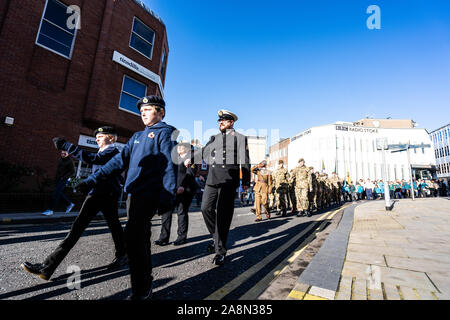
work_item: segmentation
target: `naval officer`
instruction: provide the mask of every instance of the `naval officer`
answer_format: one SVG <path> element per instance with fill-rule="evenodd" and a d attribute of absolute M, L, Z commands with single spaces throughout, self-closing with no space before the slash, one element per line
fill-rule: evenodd
<path fill-rule="evenodd" d="M 209 165 L 209 169 L 206 183 L 203 195 L 201 210 L 206 225 L 213 238 L 213 242 L 208 245 L 207 251 L 216 253 L 212 262 L 217 265 L 222 265 L 225 260 L 225 256 L 227 252 L 226 244 L 231 224 L 234 211 L 234 203 L 236 194 L 236 190 L 240 185 L 240 176 L 242 172 L 242 185 L 245 191 L 250 184 L 250 164 L 247 137 L 239 133 L 234 130 L 234 123 L 239 119 L 235 114 L 227 110 L 221 110 L 217 113 L 219 117 L 218 121 L 220 133 L 211 136 L 210 140 L 205 146 L 194 153 L 192 158 L 185 161 L 187 167 L 193 160 L 197 165 L 203 161 Z"/>

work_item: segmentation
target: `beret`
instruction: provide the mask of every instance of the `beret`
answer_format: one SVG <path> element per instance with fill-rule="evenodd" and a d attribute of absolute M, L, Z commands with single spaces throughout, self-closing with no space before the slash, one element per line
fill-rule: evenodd
<path fill-rule="evenodd" d="M 283 160 L 279 160 L 278 163 L 280 164 L 284 164 L 284 161 Z"/>
<path fill-rule="evenodd" d="M 299 163 L 303 161 L 304 163 L 304 158 L 300 158 L 298 162 L 299 162 Z"/>
<path fill-rule="evenodd" d="M 151 96 L 146 96 L 142 98 L 137 102 L 137 107 L 139 111 L 141 107 L 141 105 L 147 105 L 158 106 L 165 109 L 165 102 L 161 97 L 154 95 L 149 95 Z"/>
<path fill-rule="evenodd" d="M 94 135 L 95 136 L 100 133 L 104 134 L 108 134 L 117 135 L 117 133 L 115 129 L 113 127 L 109 126 L 102 126 L 104 127 L 100 127 L 95 130 Z"/>
<path fill-rule="evenodd" d="M 238 119 L 238 118 L 235 114 L 230 111 L 223 109 L 218 111 L 219 120 L 230 120 L 237 121 Z"/>

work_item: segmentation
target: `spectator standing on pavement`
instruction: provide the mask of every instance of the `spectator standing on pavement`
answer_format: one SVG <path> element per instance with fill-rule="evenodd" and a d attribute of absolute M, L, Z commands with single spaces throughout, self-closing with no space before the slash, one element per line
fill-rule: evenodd
<path fill-rule="evenodd" d="M 197 206 L 199 206 L 201 205 L 201 201 L 205 186 L 205 179 L 202 175 L 198 175 L 195 179 L 196 182 L 198 186 L 195 196 Z"/>
<path fill-rule="evenodd" d="M 371 200 L 375 199 L 373 197 L 374 184 L 369 180 L 371 179 L 367 179 L 367 183 L 366 181 L 365 186 L 367 200 Z"/>
<path fill-rule="evenodd" d="M 64 190 L 70 178 L 75 174 L 75 168 L 73 162 L 69 155 L 68 151 L 61 151 L 60 156 L 57 167 L 55 180 L 56 186 L 53 192 L 52 197 L 52 202 L 48 210 L 45 211 L 41 214 L 48 216 L 53 215 L 54 211 L 59 203 L 60 197 L 68 204 L 66 208 L 66 213 L 68 213 L 73 209 L 74 205 L 66 196 L 64 193 Z"/>
<path fill-rule="evenodd" d="M 254 194 L 254 190 L 255 182 L 251 182 L 250 185 L 250 186 L 247 191 L 247 197 L 246 201 L 247 205 L 251 205 L 253 206 L 255 199 Z"/>
<path fill-rule="evenodd" d="M 186 167 L 183 162 L 190 156 L 193 149 L 189 143 L 179 143 L 177 146 L 178 158 L 176 163 L 178 172 L 177 179 L 177 192 L 174 209 L 175 209 L 178 217 L 177 239 L 173 243 L 173 245 L 178 246 L 186 243 L 187 239 L 189 221 L 188 212 L 195 193 L 198 187 L 195 178 L 197 171 L 197 166 L 193 165 Z M 162 213 L 161 231 L 159 239 L 155 241 L 155 245 L 164 246 L 169 243 L 172 220 L 173 210 L 169 210 L 166 212 Z"/>
<path fill-rule="evenodd" d="M 128 219 L 125 230 L 125 236 L 131 283 L 131 294 L 127 299 L 132 300 L 146 300 L 151 298 L 152 290 L 151 233 L 151 219 L 156 213 L 158 209 L 169 208 L 173 207 L 176 195 L 177 173 L 176 165 L 172 160 L 172 155 L 176 158 L 176 129 L 162 121 L 165 116 L 166 110 L 164 100 L 156 95 L 142 97 L 137 103 L 137 108 L 141 114 L 141 119 L 145 126 L 145 130 L 135 133 L 123 148 L 121 152 L 115 156 L 99 170 L 84 180 L 77 184 L 76 188 L 80 190 L 90 189 L 104 179 L 118 172 L 128 170 L 124 189 L 128 193 L 127 204 L 127 211 Z"/>
<path fill-rule="evenodd" d="M 69 233 L 66 237 L 52 253 L 46 258 L 42 264 L 33 264 L 25 261 L 21 266 L 28 272 L 39 275 L 43 280 L 49 280 L 56 269 L 70 251 L 75 245 L 94 217 L 101 211 L 106 220 L 112 235 L 115 247 L 115 259 L 108 265 L 108 269 L 112 270 L 125 265 L 127 261 L 123 230 L 118 217 L 118 200 L 121 193 L 121 185 L 122 179 L 121 174 L 117 173 L 102 181 L 90 190 L 75 221 Z M 100 127 L 94 132 L 99 149 L 97 153 L 86 151 L 60 138 L 53 138 L 55 146 L 58 150 L 64 150 L 79 160 L 89 164 L 98 165 L 104 165 L 114 156 L 120 152 L 114 144 L 117 139 L 117 134 L 114 128 L 110 127 Z"/>

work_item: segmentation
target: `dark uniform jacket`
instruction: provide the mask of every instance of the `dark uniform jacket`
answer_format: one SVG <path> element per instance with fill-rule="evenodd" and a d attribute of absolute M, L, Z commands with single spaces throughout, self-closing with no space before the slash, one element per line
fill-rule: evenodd
<path fill-rule="evenodd" d="M 176 142 L 172 139 L 172 134 L 176 129 L 164 122 L 160 122 L 150 127 L 145 127 L 144 131 L 136 132 L 124 147 L 120 153 L 116 155 L 107 163 L 95 173 L 89 176 L 86 180 L 88 184 L 93 182 L 95 185 L 101 179 L 116 172 L 121 172 L 126 169 L 128 169 L 125 185 L 125 192 L 130 194 L 147 193 L 159 194 L 161 202 L 169 202 L 174 201 L 176 193 L 177 175 L 177 166 L 172 159 L 172 153 L 175 149 Z"/>
<path fill-rule="evenodd" d="M 202 160 L 209 165 L 209 170 L 206 183 L 208 185 L 230 184 L 237 188 L 240 184 L 240 174 L 242 169 L 242 186 L 249 186 L 250 182 L 250 163 L 247 137 L 233 130 L 228 130 L 227 133 L 220 133 L 211 137 L 210 141 L 201 149 L 194 153 L 194 159 L 195 163 L 201 163 Z"/>
<path fill-rule="evenodd" d="M 67 151 L 73 156 L 77 159 L 83 162 L 94 165 L 98 165 L 103 166 L 113 157 L 120 152 L 117 147 L 112 145 L 100 152 L 96 153 L 83 150 L 83 149 L 68 142 L 63 145 L 62 149 Z M 119 196 L 122 188 L 121 185 L 123 183 L 123 179 L 119 172 L 117 172 L 112 175 L 98 180 L 98 184 L 93 187 L 89 194 L 93 195 L 96 194 Z"/>
<path fill-rule="evenodd" d="M 63 158 L 61 157 L 58 162 L 56 174 L 56 181 L 60 180 L 64 180 L 64 181 L 70 178 L 75 172 L 75 170 L 73 162 L 70 158 L 70 157 Z"/>
<path fill-rule="evenodd" d="M 195 180 L 195 178 L 197 171 L 197 166 L 194 164 L 189 166 L 187 169 L 185 165 L 184 166 L 184 162 L 180 157 L 180 162 L 178 166 L 177 187 L 177 188 L 181 186 L 182 187 L 184 188 L 186 193 L 194 194 L 198 187 L 198 185 Z"/>

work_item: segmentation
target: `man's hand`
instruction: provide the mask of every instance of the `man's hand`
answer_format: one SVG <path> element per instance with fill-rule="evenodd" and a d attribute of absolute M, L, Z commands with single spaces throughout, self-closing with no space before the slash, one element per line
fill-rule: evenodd
<path fill-rule="evenodd" d="M 184 187 L 180 186 L 177 190 L 177 194 L 182 194 L 184 191 L 185 190 Z"/>
<path fill-rule="evenodd" d="M 55 147 L 58 150 L 62 150 L 62 148 L 64 144 L 66 141 L 65 139 L 58 137 L 56 137 L 52 139 Z"/>
<path fill-rule="evenodd" d="M 85 181 L 87 180 L 80 180 L 74 187 L 74 189 L 78 192 L 83 193 L 81 194 L 86 194 L 91 190 L 92 186 L 88 185 L 90 184 Z"/>
<path fill-rule="evenodd" d="M 191 164 L 191 159 L 187 159 L 184 161 L 184 165 L 186 166 L 187 169 Z"/>

